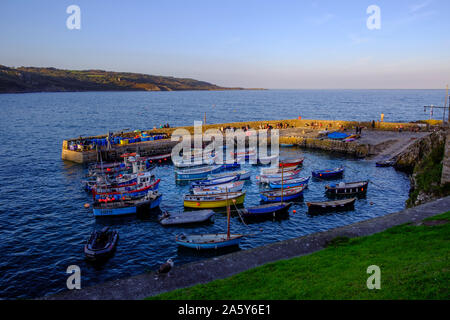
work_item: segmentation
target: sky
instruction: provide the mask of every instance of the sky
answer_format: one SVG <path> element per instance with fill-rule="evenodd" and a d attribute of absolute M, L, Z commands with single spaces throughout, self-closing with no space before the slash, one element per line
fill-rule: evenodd
<path fill-rule="evenodd" d="M 0 0 L 0 64 L 8 66 L 33 66 L 83 70 L 87 69 L 132 72 L 199 79 L 223 86 L 237 86 L 249 88 L 301 89 L 443 89 L 450 80 L 450 1 L 446 0 L 331 0 L 229 0 L 225 1 L 213 0 L 116 1 L 112 0 Z M 81 29 L 67 29 L 66 21 L 70 15 L 65 11 L 70 4 L 80 7 Z M 380 7 L 380 28 L 369 30 L 366 22 L 371 15 L 366 12 L 371 4 Z"/>

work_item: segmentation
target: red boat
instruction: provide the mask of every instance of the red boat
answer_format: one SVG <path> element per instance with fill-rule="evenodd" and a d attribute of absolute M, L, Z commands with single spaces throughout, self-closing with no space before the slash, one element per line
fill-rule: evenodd
<path fill-rule="evenodd" d="M 105 192 L 97 193 L 94 188 L 92 191 L 94 198 L 95 200 L 97 196 L 103 196 L 116 195 L 131 194 L 135 194 L 144 192 L 148 190 L 155 190 L 157 189 L 160 182 L 160 178 L 154 182 L 153 183 L 139 189 L 135 189 L 119 192 Z"/>
<path fill-rule="evenodd" d="M 290 159 L 284 160 L 279 162 L 279 167 L 290 167 L 299 166 L 303 164 L 304 158 L 296 158 L 294 159 Z"/>
<path fill-rule="evenodd" d="M 168 154 L 164 154 L 155 156 L 146 157 L 146 160 L 150 163 L 159 163 L 166 162 L 171 160 L 171 153 L 166 153 Z"/>

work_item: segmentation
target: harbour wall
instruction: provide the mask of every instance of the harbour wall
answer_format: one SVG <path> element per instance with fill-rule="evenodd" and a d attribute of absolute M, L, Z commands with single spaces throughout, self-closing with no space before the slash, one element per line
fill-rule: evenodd
<path fill-rule="evenodd" d="M 318 138 L 319 132 L 326 129 L 331 132 L 339 130 L 343 131 L 352 132 L 357 125 L 368 129 L 372 129 L 372 121 L 360 122 L 354 121 L 332 120 L 289 119 L 287 120 L 253 121 L 247 122 L 239 122 L 203 125 L 202 128 L 203 132 L 210 129 L 242 128 L 247 127 L 257 130 L 269 125 L 276 129 L 278 123 L 291 128 L 299 129 L 294 133 L 289 135 L 289 129 L 280 129 L 280 143 L 292 143 L 302 147 L 347 153 L 359 157 L 364 157 L 373 153 L 373 146 L 369 144 L 363 144 L 356 142 L 346 142 L 323 139 Z M 77 141 L 81 138 L 68 139 L 63 141 L 62 152 L 62 159 L 78 163 L 85 163 L 98 161 L 100 153 L 104 161 L 112 161 L 120 159 L 121 154 L 129 152 L 138 152 L 144 156 L 149 156 L 161 154 L 170 153 L 172 148 L 178 143 L 170 140 L 170 137 L 176 129 L 184 129 L 191 134 L 194 134 L 194 126 L 183 126 L 185 127 L 164 128 L 148 130 L 144 132 L 150 135 L 159 134 L 163 134 L 169 137 L 168 139 L 141 142 L 124 145 L 115 145 L 107 151 L 105 147 L 100 148 L 98 153 L 96 150 L 89 150 L 77 151 L 69 150 L 69 143 L 72 141 Z M 372 130 L 381 131 L 394 131 L 401 127 L 405 131 L 410 131 L 414 130 L 423 131 L 427 131 L 431 125 L 440 124 L 432 122 L 422 121 L 415 123 L 405 123 L 375 122 L 375 126 Z M 99 139 L 106 138 L 107 134 L 98 136 L 84 137 L 81 139 Z M 135 133 L 129 132 L 122 135 L 128 137 L 133 137 Z"/>
<path fill-rule="evenodd" d="M 443 166 L 441 182 L 442 186 L 443 185 L 450 183 L 450 129 L 447 129 L 446 140 L 444 155 Z"/>

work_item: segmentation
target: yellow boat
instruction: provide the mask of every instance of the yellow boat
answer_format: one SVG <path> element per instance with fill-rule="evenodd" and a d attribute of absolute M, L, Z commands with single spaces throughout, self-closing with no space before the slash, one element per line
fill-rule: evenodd
<path fill-rule="evenodd" d="M 238 205 L 243 203 L 245 198 L 245 192 L 231 192 L 227 194 L 223 193 L 210 195 L 196 195 L 188 194 L 184 196 L 184 206 L 191 208 L 217 208 L 224 207 L 234 204 Z"/>

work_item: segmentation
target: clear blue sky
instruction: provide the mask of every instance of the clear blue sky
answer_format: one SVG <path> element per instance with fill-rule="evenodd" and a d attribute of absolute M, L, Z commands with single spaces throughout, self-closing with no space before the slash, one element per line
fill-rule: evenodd
<path fill-rule="evenodd" d="M 315 0 L 304 1 L 226 0 L 155 1 L 59 0 L 50 1 L 0 0 L 0 64 L 11 66 L 49 66 L 72 69 L 101 69 L 115 71 L 125 71 L 195 78 L 226 86 L 277 88 L 443 88 L 450 80 L 450 1 L 446 0 L 345 0 L 341 1 Z M 81 30 L 67 30 L 66 25 L 66 7 L 76 3 L 81 9 Z M 367 30 L 367 7 L 374 4 L 381 8 L 381 30 Z"/>

